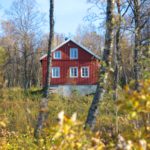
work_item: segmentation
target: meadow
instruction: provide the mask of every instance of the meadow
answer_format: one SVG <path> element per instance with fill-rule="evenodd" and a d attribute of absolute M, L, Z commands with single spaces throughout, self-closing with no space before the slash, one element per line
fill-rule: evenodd
<path fill-rule="evenodd" d="M 36 125 L 37 118 L 39 110 L 39 104 L 42 97 L 42 91 L 36 88 L 32 88 L 25 92 L 20 88 L 14 88 L 6 89 L 4 88 L 0 90 L 0 149 L 4 150 L 5 149 L 51 149 L 53 150 L 58 149 L 62 150 L 83 149 L 95 150 L 96 149 L 138 149 L 145 150 L 150 148 L 150 101 L 150 80 L 145 81 L 141 82 L 141 91 L 139 92 L 132 91 L 129 86 L 123 90 L 119 91 L 119 95 L 120 99 L 117 101 L 112 101 L 112 92 L 107 92 L 102 103 L 100 107 L 96 125 L 93 133 L 88 129 L 84 130 L 84 124 L 87 116 L 88 110 L 92 100 L 93 95 L 84 96 L 80 96 L 79 93 L 75 92 L 69 97 L 64 97 L 57 94 L 52 94 L 49 98 L 49 105 L 48 118 L 44 124 L 41 136 L 38 140 L 34 138 L 34 129 Z"/>

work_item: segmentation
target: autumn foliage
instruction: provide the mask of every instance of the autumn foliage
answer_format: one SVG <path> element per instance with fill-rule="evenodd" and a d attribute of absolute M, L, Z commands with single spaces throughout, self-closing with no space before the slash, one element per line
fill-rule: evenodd
<path fill-rule="evenodd" d="M 0 110 L 0 149 L 4 150 L 11 149 L 30 149 L 34 150 L 38 149 L 63 150 L 80 150 L 84 149 L 89 150 L 114 149 L 127 150 L 143 150 L 150 149 L 150 90 L 150 80 L 145 80 L 140 83 L 141 89 L 137 92 L 132 89 L 132 84 L 124 89 L 120 94 L 120 99 L 115 103 L 110 100 L 108 96 L 106 96 L 101 109 L 100 107 L 101 118 L 98 117 L 95 131 L 93 132 L 84 129 L 84 122 L 89 105 L 91 101 L 92 97 L 87 98 L 79 97 L 76 93 L 69 98 L 71 99 L 64 99 L 58 95 L 54 95 L 49 103 L 49 107 L 50 111 L 49 119 L 45 123 L 45 127 L 43 131 L 39 140 L 34 139 L 33 135 L 39 101 L 37 97 L 29 94 L 25 95 L 18 89 L 10 91 L 8 90 L 1 91 Z M 16 97 L 16 90 L 19 96 L 13 99 L 13 92 Z M 81 106 L 78 106 L 79 101 L 82 101 Z M 11 97 L 7 97 L 8 91 Z M 119 114 L 114 113 L 117 109 Z M 105 110 L 105 107 L 109 108 L 109 110 Z M 116 131 L 116 126 L 118 127 L 118 131 Z M 57 113 L 62 110 L 65 110 L 59 113 Z M 77 112 L 77 114 L 72 112 Z M 17 102 L 15 99 L 17 98 Z"/>

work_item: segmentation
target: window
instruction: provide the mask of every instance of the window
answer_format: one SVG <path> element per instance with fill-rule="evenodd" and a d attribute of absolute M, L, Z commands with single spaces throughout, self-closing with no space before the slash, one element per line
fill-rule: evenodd
<path fill-rule="evenodd" d="M 84 78 L 88 78 L 89 76 L 89 67 L 82 67 L 81 70 L 81 77 Z"/>
<path fill-rule="evenodd" d="M 60 78 L 60 68 L 58 67 L 52 67 L 52 78 Z"/>
<path fill-rule="evenodd" d="M 78 68 L 76 67 L 71 67 L 70 70 L 70 77 L 75 78 L 73 77 L 78 77 Z"/>
<path fill-rule="evenodd" d="M 61 59 L 61 51 L 55 51 L 54 54 L 54 59 Z"/>
<path fill-rule="evenodd" d="M 76 48 L 70 48 L 70 59 L 77 59 L 78 57 L 78 49 Z"/>

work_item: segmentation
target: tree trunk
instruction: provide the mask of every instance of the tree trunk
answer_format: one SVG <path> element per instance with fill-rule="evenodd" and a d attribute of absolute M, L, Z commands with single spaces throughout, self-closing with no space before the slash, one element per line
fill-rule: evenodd
<path fill-rule="evenodd" d="M 118 16 L 119 16 L 117 31 L 116 34 L 116 46 L 114 56 L 115 69 L 114 76 L 114 84 L 113 89 L 114 87 L 114 92 L 113 99 L 116 100 L 118 99 L 118 91 L 119 73 L 120 68 L 119 67 L 121 62 L 120 61 L 120 53 L 121 55 L 120 48 L 120 33 L 121 17 L 120 2 L 120 0 L 117 0 L 116 4 L 117 3 Z"/>
<path fill-rule="evenodd" d="M 139 80 L 140 72 L 139 59 L 140 43 L 140 38 L 141 40 L 140 35 L 141 37 L 140 30 L 140 4 L 139 0 L 133 0 L 134 6 L 134 14 L 135 30 L 135 40 L 134 55 L 134 74 L 135 86 L 135 90 L 138 90 L 139 88 Z"/>
<path fill-rule="evenodd" d="M 48 47 L 47 62 L 47 69 L 46 82 L 44 90 L 44 95 L 46 98 L 47 96 L 48 98 L 50 85 L 51 73 L 52 57 L 51 52 L 52 48 L 52 44 L 54 37 L 54 14 L 53 16 L 54 12 L 54 0 L 50 0 L 50 31 L 49 38 Z"/>
<path fill-rule="evenodd" d="M 24 90 L 26 91 L 28 87 L 28 82 L 27 69 L 27 52 L 26 45 L 25 45 L 24 58 Z"/>
<path fill-rule="evenodd" d="M 88 113 L 87 119 L 85 125 L 85 127 L 90 127 L 91 130 L 93 130 L 95 126 L 96 122 L 96 117 L 98 113 L 98 111 L 99 105 L 103 98 L 103 96 L 105 92 L 105 83 L 106 85 L 109 69 L 111 62 L 111 57 L 113 41 L 113 26 L 114 22 L 113 18 L 114 0 L 107 0 L 106 25 L 105 45 L 105 48 L 103 52 L 103 56 L 100 69 L 99 72 L 99 77 L 97 85 L 96 92 L 94 96 L 93 100 Z"/>
<path fill-rule="evenodd" d="M 28 80 L 29 82 L 28 73 L 28 67 L 27 69 L 28 65 L 27 67 L 28 63 L 28 59 L 27 56 L 29 49 L 29 43 L 28 39 L 29 41 L 28 37 L 29 38 L 27 34 L 25 33 L 23 37 L 23 55 L 24 61 L 23 68 L 24 72 L 23 85 L 25 91 L 25 93 L 28 88 Z"/>
<path fill-rule="evenodd" d="M 38 138 L 40 134 L 41 130 L 43 126 L 43 124 L 46 119 L 48 115 L 48 99 L 50 84 L 51 74 L 52 58 L 51 53 L 52 47 L 52 43 L 54 36 L 54 0 L 50 0 L 50 5 L 49 16 L 50 26 L 49 41 L 48 46 L 47 63 L 47 69 L 46 82 L 44 90 L 44 97 L 41 102 L 40 107 L 40 109 L 38 117 L 37 125 L 35 129 L 34 136 L 36 138 Z"/>

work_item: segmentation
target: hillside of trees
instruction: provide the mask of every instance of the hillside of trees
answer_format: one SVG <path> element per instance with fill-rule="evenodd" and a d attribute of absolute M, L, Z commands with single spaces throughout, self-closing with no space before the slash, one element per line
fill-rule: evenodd
<path fill-rule="evenodd" d="M 128 150 L 146 150 L 150 149 L 150 0 L 85 0 L 91 7 L 87 10 L 87 14 L 83 19 L 86 24 L 80 24 L 77 29 L 75 34 L 71 37 L 101 57 L 97 87 L 95 93 L 90 95 L 82 96 L 75 90 L 69 98 L 55 93 L 51 93 L 49 89 L 51 83 L 50 79 L 52 62 L 51 54 L 51 50 L 63 42 L 67 36 L 61 33 L 55 32 L 55 0 L 49 0 L 49 33 L 43 33 L 43 27 L 46 21 L 45 14 L 41 13 L 39 4 L 34 0 L 13 0 L 10 8 L 6 12 L 5 16 L 0 23 L 0 118 L 0 149 L 5 150 L 21 150 L 25 149 L 38 150 L 101 150 L 105 149 Z M 45 54 L 48 54 L 48 69 L 46 77 L 46 84 L 44 88 L 41 87 L 41 80 L 42 76 L 41 71 L 40 57 Z"/>

